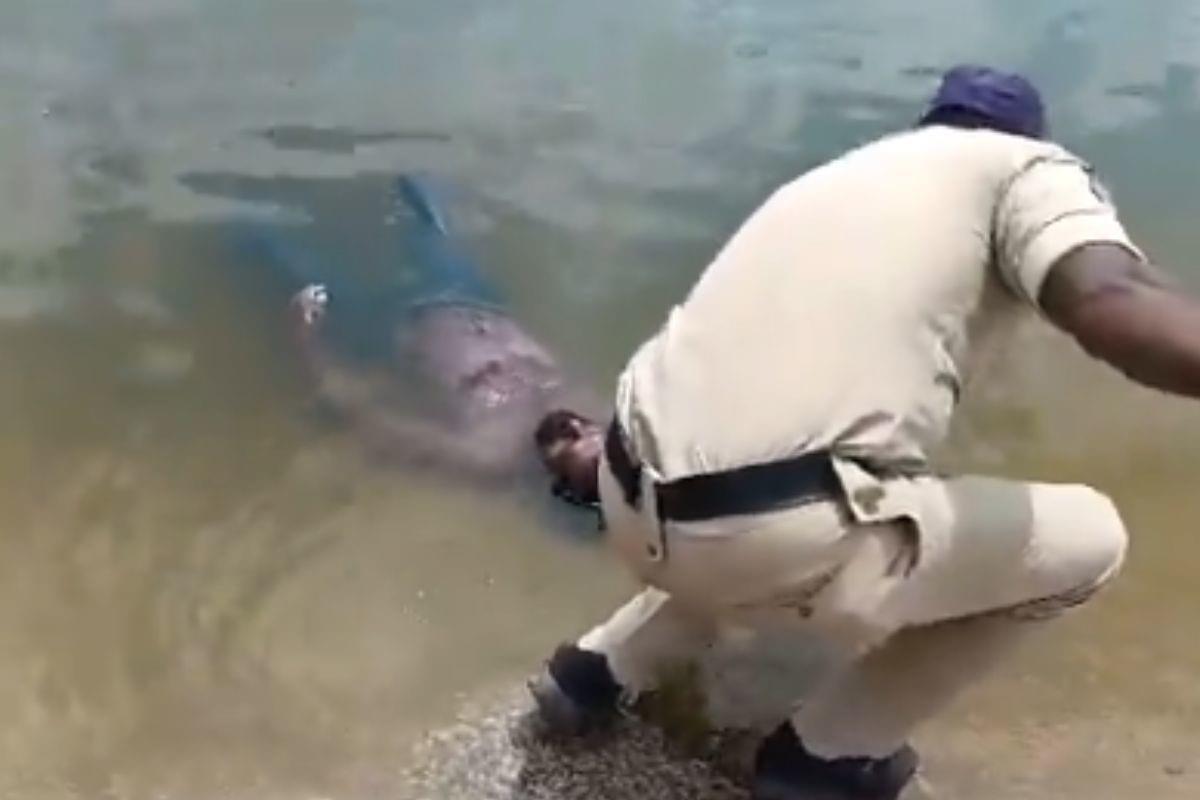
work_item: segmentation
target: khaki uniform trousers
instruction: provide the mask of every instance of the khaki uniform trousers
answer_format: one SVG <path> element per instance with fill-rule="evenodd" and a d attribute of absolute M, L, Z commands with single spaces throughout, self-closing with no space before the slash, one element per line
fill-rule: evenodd
<path fill-rule="evenodd" d="M 641 508 L 628 506 L 606 463 L 600 463 L 600 492 L 611 546 L 647 588 L 578 642 L 580 647 L 605 654 L 617 680 L 631 695 L 653 687 L 664 669 L 699 656 L 727 625 L 767 631 L 803 626 L 848 650 L 851 658 L 798 707 L 790 719 L 808 749 L 822 757 L 886 756 L 900 747 L 919 723 L 935 714 L 1014 645 L 1031 626 L 1085 601 L 1118 571 L 1126 551 L 1127 533 L 1112 501 L 1088 487 L 1015 482 L 984 477 L 876 479 L 844 463 L 836 464 L 848 499 L 817 502 L 769 514 L 684 523 L 659 522 L 653 504 L 652 473 L 644 471 Z"/>

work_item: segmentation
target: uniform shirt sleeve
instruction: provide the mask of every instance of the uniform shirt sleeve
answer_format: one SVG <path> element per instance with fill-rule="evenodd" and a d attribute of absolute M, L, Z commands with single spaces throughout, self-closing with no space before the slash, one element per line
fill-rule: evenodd
<path fill-rule="evenodd" d="M 1095 178 L 1089 165 L 1064 151 L 1036 157 L 1016 171 L 1001 188 L 993 231 L 996 245 L 996 265 L 1004 282 L 1017 294 L 1036 305 L 1043 282 L 1058 260 L 1080 246 L 1095 243 L 1113 243 L 1127 248 L 1139 258 L 1143 258 L 1120 223 L 1108 194 Z"/>

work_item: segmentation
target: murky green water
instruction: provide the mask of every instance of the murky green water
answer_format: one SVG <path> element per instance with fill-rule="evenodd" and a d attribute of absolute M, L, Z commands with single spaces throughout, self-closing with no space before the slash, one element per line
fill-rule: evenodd
<path fill-rule="evenodd" d="M 1155 257 L 1200 285 L 1195 218 L 1200 217 L 1200 13 L 1188 2 L 934 0 L 917 4 L 718 0 L 589 3 L 383 0 L 114 0 L 77 3 L 9 0 L 0 9 L 0 509 L 0 796 L 19 798 L 386 797 L 415 734 L 450 715 L 463 697 L 519 677 L 558 639 L 606 612 L 625 590 L 625 577 L 592 545 L 556 532 L 562 521 L 537 493 L 476 490 L 365 460 L 356 442 L 315 413 L 283 325 L 283 294 L 258 259 L 235 246 L 241 224 L 302 203 L 345 229 L 390 172 L 419 168 L 452 178 L 460 226 L 522 319 L 600 391 L 696 276 L 715 247 L 771 187 L 840 150 L 912 119 L 940 67 L 969 58 L 1028 69 L 1047 90 L 1057 135 L 1093 159 L 1107 176 L 1136 236 Z M 1200 463 L 1200 410 L 1128 387 L 1043 334 L 1033 334 L 976 398 L 951 454 L 974 469 L 1092 482 L 1117 496 L 1137 541 L 1126 577 L 1105 600 L 1047 636 L 926 737 L 930 761 L 951 797 L 1190 798 L 1200 793 L 1200 644 L 1192 632 L 1199 607 L 1195 477 Z"/>

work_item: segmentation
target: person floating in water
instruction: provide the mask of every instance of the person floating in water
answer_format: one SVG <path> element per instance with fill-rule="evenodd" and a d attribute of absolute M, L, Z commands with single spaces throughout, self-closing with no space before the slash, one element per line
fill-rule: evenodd
<path fill-rule="evenodd" d="M 405 462 L 445 466 L 482 479 L 499 480 L 537 469 L 532 435 L 540 417 L 572 398 L 587 403 L 586 397 L 570 388 L 554 356 L 504 310 L 497 292 L 455 242 L 445 218 L 425 184 L 407 175 L 395 180 L 391 199 L 393 224 L 399 226 L 408 257 L 402 285 L 392 288 L 385 304 L 388 367 L 402 370 L 432 389 L 442 409 L 432 417 L 403 413 L 384 399 L 368 376 L 335 348 L 326 334 L 327 325 L 339 312 L 339 295 L 321 283 L 309 284 L 291 299 L 297 342 L 322 400 L 356 428 L 373 451 Z"/>

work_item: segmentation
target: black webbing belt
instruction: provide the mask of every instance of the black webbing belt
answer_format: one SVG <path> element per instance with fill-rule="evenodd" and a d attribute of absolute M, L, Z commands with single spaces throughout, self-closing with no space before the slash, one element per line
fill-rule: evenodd
<path fill-rule="evenodd" d="M 731 516 L 770 512 L 818 501 L 842 498 L 842 490 L 828 451 L 820 450 L 787 459 L 717 472 L 700 474 L 654 485 L 658 519 L 691 522 Z M 608 428 L 605 443 L 605 453 L 611 472 L 621 487 L 626 501 L 632 507 L 639 507 L 641 499 L 641 466 L 631 458 L 618 423 L 614 421 Z"/>

